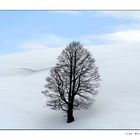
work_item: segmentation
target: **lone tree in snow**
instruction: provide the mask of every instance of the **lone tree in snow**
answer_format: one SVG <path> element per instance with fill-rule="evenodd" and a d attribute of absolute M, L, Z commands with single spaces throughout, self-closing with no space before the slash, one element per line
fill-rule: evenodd
<path fill-rule="evenodd" d="M 56 65 L 50 70 L 50 75 L 46 80 L 47 84 L 45 86 L 45 91 L 42 92 L 48 97 L 47 105 L 51 107 L 51 109 L 57 110 L 56 109 L 65 111 L 67 114 L 67 122 L 69 123 L 74 121 L 73 112 L 73 110 L 87 109 L 91 104 L 93 101 L 93 97 L 97 92 L 96 88 L 100 85 L 99 84 L 100 77 L 98 73 L 98 69 L 95 65 L 95 60 L 96 59 L 92 58 L 91 53 L 80 44 L 80 42 L 72 42 L 63 50 L 61 54 L 58 58 Z"/>

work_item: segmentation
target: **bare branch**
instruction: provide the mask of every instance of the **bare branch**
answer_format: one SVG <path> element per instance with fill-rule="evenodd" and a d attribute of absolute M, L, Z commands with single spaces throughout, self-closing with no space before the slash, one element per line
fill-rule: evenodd
<path fill-rule="evenodd" d="M 92 104 L 93 100 L 93 96 L 97 93 L 97 89 L 99 86 L 100 76 L 98 72 L 98 69 L 95 64 L 95 60 L 92 56 L 90 52 L 81 45 L 80 42 L 72 42 L 64 49 L 59 57 L 58 57 L 56 65 L 50 70 L 50 75 L 46 80 L 47 82 L 45 86 L 45 91 L 42 92 L 48 97 L 47 105 L 51 107 L 53 109 L 60 109 L 67 112 L 72 112 L 73 109 L 77 110 L 81 109 L 85 109 Z"/>

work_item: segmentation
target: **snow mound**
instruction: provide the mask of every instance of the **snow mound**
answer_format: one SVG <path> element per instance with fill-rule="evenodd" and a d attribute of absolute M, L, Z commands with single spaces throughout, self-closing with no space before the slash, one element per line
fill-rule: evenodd
<path fill-rule="evenodd" d="M 0 129 L 140 129 L 140 104 L 139 100 L 140 94 L 140 85 L 139 87 L 140 79 L 140 48 L 136 46 L 135 47 L 131 46 L 126 47 L 126 46 L 94 46 L 88 48 L 96 59 L 96 65 L 98 66 L 102 81 L 99 90 L 99 94 L 96 94 L 95 101 L 89 110 L 83 110 L 74 112 L 75 122 L 68 124 L 66 122 L 66 118 L 64 113 L 60 111 L 54 111 L 47 107 L 46 106 L 46 98 L 41 92 L 44 88 L 45 80 L 48 74 L 49 70 L 56 62 L 56 60 L 63 48 L 58 48 L 48 49 L 40 51 L 35 51 L 12 54 L 10 55 L 0 56 L 0 108 L 1 112 L 0 119 Z"/>

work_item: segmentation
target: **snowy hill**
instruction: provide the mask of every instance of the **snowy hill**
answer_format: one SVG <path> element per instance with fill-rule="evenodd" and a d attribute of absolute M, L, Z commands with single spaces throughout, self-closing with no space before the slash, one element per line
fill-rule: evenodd
<path fill-rule="evenodd" d="M 93 54 L 96 60 L 96 65 L 98 66 L 102 81 L 101 82 L 101 86 L 99 89 L 99 94 L 95 96 L 95 101 L 92 107 L 88 110 L 83 110 L 74 112 L 75 122 L 68 124 L 66 122 L 66 118 L 64 113 L 60 111 L 54 111 L 49 108 L 45 106 L 46 98 L 41 92 L 45 83 L 45 79 L 47 75 L 49 70 L 46 68 L 49 68 L 55 64 L 57 56 L 58 56 L 63 48 L 48 48 L 44 50 L 36 51 L 25 52 L 0 56 L 0 108 L 1 112 L 0 119 L 0 129 L 136 129 L 140 128 L 140 85 L 139 87 L 140 79 L 140 47 L 130 46 L 96 46 L 94 47 L 89 47 L 89 49 Z"/>

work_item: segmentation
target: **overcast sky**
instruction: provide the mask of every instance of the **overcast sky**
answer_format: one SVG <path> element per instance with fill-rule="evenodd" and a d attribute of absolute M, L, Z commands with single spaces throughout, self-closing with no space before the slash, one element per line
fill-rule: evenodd
<path fill-rule="evenodd" d="M 140 11 L 0 11 L 0 55 L 35 49 L 43 49 L 47 47 L 65 47 L 69 42 L 74 40 L 77 41 L 81 41 L 82 44 L 90 46 L 95 46 L 107 44 L 109 45 L 116 44 L 121 44 L 126 45 L 135 44 L 140 45 Z"/>

